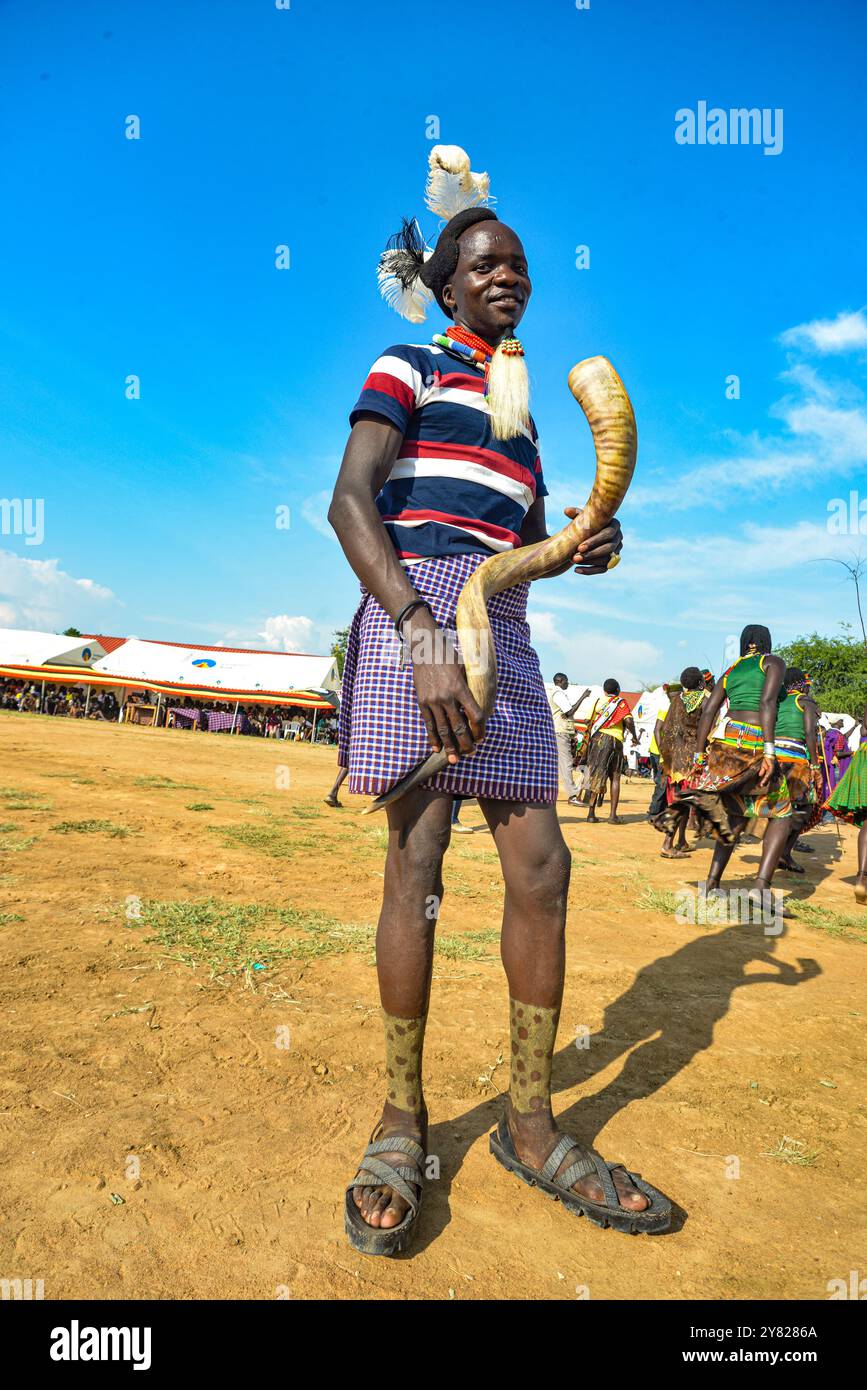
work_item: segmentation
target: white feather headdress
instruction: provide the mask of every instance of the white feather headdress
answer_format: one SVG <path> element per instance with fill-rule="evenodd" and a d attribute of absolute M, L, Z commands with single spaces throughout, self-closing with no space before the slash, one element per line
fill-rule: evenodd
<path fill-rule="evenodd" d="M 380 291 L 389 306 L 410 322 L 417 324 L 424 321 L 434 294 L 419 278 L 423 265 L 433 254 L 433 248 L 428 246 L 417 220 L 404 220 L 402 229 L 380 256 L 377 275 Z M 425 200 L 427 208 L 446 221 L 469 208 L 488 205 L 491 201 L 489 174 L 471 172 L 469 155 L 459 146 L 437 145 L 431 150 Z"/>
<path fill-rule="evenodd" d="M 471 172 L 469 156 L 462 148 L 454 145 L 436 145 L 429 155 L 429 172 L 424 200 L 428 208 L 446 221 L 468 208 L 490 204 L 490 179 L 487 172 L 479 174 Z"/>

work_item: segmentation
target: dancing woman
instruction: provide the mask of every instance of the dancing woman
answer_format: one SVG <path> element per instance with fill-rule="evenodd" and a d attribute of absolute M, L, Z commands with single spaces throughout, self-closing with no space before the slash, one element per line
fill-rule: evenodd
<path fill-rule="evenodd" d="M 386 1102 L 346 1198 L 345 1227 L 353 1247 L 368 1254 L 394 1255 L 413 1238 L 422 1194 L 428 1119 L 422 1084 L 422 1056 L 429 1001 L 435 926 L 443 895 L 442 867 L 455 795 L 475 796 L 494 839 L 506 885 L 501 950 L 509 985 L 510 1083 L 505 1113 L 490 1146 L 503 1165 L 598 1223 L 624 1230 L 665 1230 L 671 1218 L 669 1201 L 621 1165 L 608 1163 L 559 1129 L 551 1109 L 551 1067 L 564 984 L 566 910 L 571 860 L 557 817 L 557 752 L 552 718 L 526 620 L 526 582 L 494 596 L 488 606 L 499 672 L 495 707 L 485 725 L 453 649 L 456 603 L 464 583 L 491 554 L 546 538 L 545 488 L 521 347 L 514 335 L 532 291 L 526 255 L 518 236 L 483 205 L 455 207 L 455 190 L 479 201 L 488 176 L 472 175 L 464 151 L 433 149 L 427 204 L 447 221 L 431 254 L 410 222 L 380 260 L 380 282 L 386 297 L 416 324 L 433 297 L 448 323 L 429 343 L 391 346 L 375 363 L 350 418 L 351 432 L 328 515 L 363 593 L 350 630 L 340 716 L 340 764 L 348 766 L 350 792 L 381 794 L 432 750 L 448 752 L 449 767 L 387 806 L 389 834 L 376 955 L 385 1037 Z M 623 545 L 618 522 L 583 542 L 570 561 L 582 576 L 603 574 Z"/>
<path fill-rule="evenodd" d="M 708 833 L 717 841 L 706 886 L 708 892 L 717 890 L 734 848 L 750 817 L 768 818 L 761 861 L 751 895 L 769 889 L 770 880 L 789 835 L 792 812 L 783 771 L 778 763 L 775 735 L 778 708 L 785 696 L 783 684 L 785 662 L 771 653 L 771 635 L 766 627 L 750 624 L 741 633 L 739 659 L 720 678 L 705 705 L 698 728 L 693 772 L 682 784 L 680 796 L 694 807 L 699 835 Z M 725 726 L 711 739 L 711 733 L 727 698 L 730 706 Z"/>
<path fill-rule="evenodd" d="M 634 742 L 639 741 L 629 706 L 621 696 L 621 687 L 615 679 L 609 678 L 603 683 L 603 690 L 607 698 L 594 704 L 588 723 L 587 738 L 588 789 L 584 794 L 589 806 L 587 822 L 597 823 L 596 806 L 605 795 L 606 785 L 610 781 L 610 804 L 609 823 L 622 823 L 617 813 L 622 773 L 624 765 L 624 731 L 629 733 Z"/>
<path fill-rule="evenodd" d="M 855 898 L 860 905 L 867 905 L 867 707 L 865 707 L 860 728 L 861 743 L 853 756 L 848 769 L 825 803 L 825 808 L 837 817 L 860 827 L 858 839 L 858 864 L 855 882 Z"/>
<path fill-rule="evenodd" d="M 819 822 L 822 814 L 820 800 L 822 777 L 819 753 L 818 707 L 809 694 L 809 679 L 800 668 L 788 668 L 784 677 L 785 697 L 778 709 L 775 736 L 778 763 L 785 777 L 793 812 L 791 829 L 779 860 L 779 866 L 790 872 L 803 874 L 804 870 L 792 860 L 792 853 L 799 835 Z"/>
<path fill-rule="evenodd" d="M 680 677 L 681 689 L 672 694 L 669 708 L 658 719 L 656 736 L 662 762 L 664 809 L 652 818 L 652 824 L 665 835 L 660 855 L 665 858 L 682 858 L 690 853 L 686 843 L 686 834 L 692 806 L 679 797 L 680 786 L 693 772 L 699 725 L 704 704 L 710 698 L 699 667 L 685 668 Z"/>

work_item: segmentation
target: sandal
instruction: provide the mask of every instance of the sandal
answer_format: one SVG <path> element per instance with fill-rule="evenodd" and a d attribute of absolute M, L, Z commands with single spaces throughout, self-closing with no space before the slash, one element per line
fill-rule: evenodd
<path fill-rule="evenodd" d="M 619 1163 L 608 1163 L 592 1150 L 586 1150 L 566 1134 L 560 1137 L 541 1170 L 535 1170 L 518 1159 L 505 1116 L 490 1136 L 490 1151 L 501 1165 L 530 1186 L 537 1187 L 573 1213 L 586 1216 L 595 1225 L 633 1234 L 656 1234 L 668 1230 L 671 1220 L 671 1203 L 663 1194 Z M 622 1168 L 631 1182 L 651 1203 L 644 1211 L 632 1211 L 621 1206 L 611 1175 L 612 1171 Z M 597 1176 L 605 1195 L 605 1203 L 598 1203 L 572 1190 L 575 1182 L 588 1175 Z M 574 1153 L 577 1159 L 554 1178 L 565 1158 Z"/>
<path fill-rule="evenodd" d="M 411 1242 L 421 1201 L 425 1152 L 421 1145 L 411 1138 L 396 1136 L 376 1139 L 372 1136 L 360 1165 L 358 1174 L 345 1191 L 345 1231 L 353 1248 L 368 1255 L 393 1256 L 406 1250 Z M 399 1225 L 385 1229 L 369 1226 L 354 1203 L 352 1194 L 356 1188 L 388 1186 L 408 1203 L 410 1208 Z M 408 1154 L 408 1163 L 398 1166 L 376 1156 L 386 1152 Z M 381 1125 L 373 1133 L 381 1133 Z"/>

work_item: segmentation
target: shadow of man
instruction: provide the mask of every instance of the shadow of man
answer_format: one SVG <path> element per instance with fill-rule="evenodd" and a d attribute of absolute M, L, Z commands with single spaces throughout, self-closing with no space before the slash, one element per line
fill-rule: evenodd
<path fill-rule="evenodd" d="M 600 1031 L 568 1042 L 555 1053 L 552 1086 L 555 1095 L 587 1083 L 593 1075 L 606 1070 L 617 1057 L 629 1053 L 619 1074 L 594 1096 L 581 1098 L 556 1117 L 558 1126 L 589 1148 L 612 1117 L 634 1101 L 646 1099 L 684 1069 L 697 1054 L 712 1045 L 715 1024 L 726 1014 L 735 989 L 762 984 L 795 986 L 822 974 L 817 961 L 802 957 L 796 967 L 775 958 L 775 938 L 765 934 L 760 925 L 731 925 L 711 934 L 703 934 L 641 969 L 628 989 L 606 1008 Z M 418 1253 L 448 1226 L 450 1186 L 471 1145 L 496 1125 L 503 1100 L 493 1098 L 477 1104 L 456 1119 L 431 1126 L 427 1150 L 440 1161 L 440 1179 L 429 1186 L 422 1225 L 414 1251 Z M 649 1180 L 666 1188 L 659 1174 L 649 1174 Z M 767 970 L 749 971 L 751 964 L 766 965 Z M 568 1025 L 561 1015 L 560 1035 Z"/>
<path fill-rule="evenodd" d="M 631 986 L 605 1010 L 602 1027 L 596 1034 L 579 1036 L 555 1053 L 552 1089 L 555 1094 L 585 1083 L 595 1074 L 608 1068 L 617 1057 L 629 1053 L 620 1072 L 597 1094 L 579 1099 L 557 1119 L 589 1145 L 619 1110 L 636 1100 L 646 1099 L 684 1069 L 698 1053 L 710 1047 L 716 1024 L 726 1013 L 736 989 L 761 984 L 794 986 L 821 975 L 821 968 L 814 959 L 800 958 L 797 967 L 774 957 L 776 938 L 765 934 L 760 925 L 728 925 L 720 931 L 691 940 L 670 955 L 662 957 L 640 970 Z M 754 964 L 768 966 L 766 970 L 748 970 Z"/>

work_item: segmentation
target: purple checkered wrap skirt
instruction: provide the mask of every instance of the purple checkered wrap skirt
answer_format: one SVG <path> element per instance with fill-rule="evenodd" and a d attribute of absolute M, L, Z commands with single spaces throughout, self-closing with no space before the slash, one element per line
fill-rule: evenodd
<path fill-rule="evenodd" d="M 556 802 L 558 790 L 558 764 L 553 722 L 536 653 L 531 646 L 525 608 L 530 584 L 523 583 L 492 597 L 488 605 L 498 670 L 496 703 L 477 749 L 422 785 L 458 795 L 529 802 Z M 338 764 L 349 768 L 349 791 L 374 796 L 387 790 L 431 751 L 415 692 L 410 661 L 400 665 L 398 644 L 392 620 L 362 584 L 362 598 L 350 628 L 343 678 L 338 737 Z M 437 624 L 454 632 L 456 604 L 464 583 L 486 557 L 478 553 L 427 559 L 407 569 L 415 589 L 430 603 Z"/>

